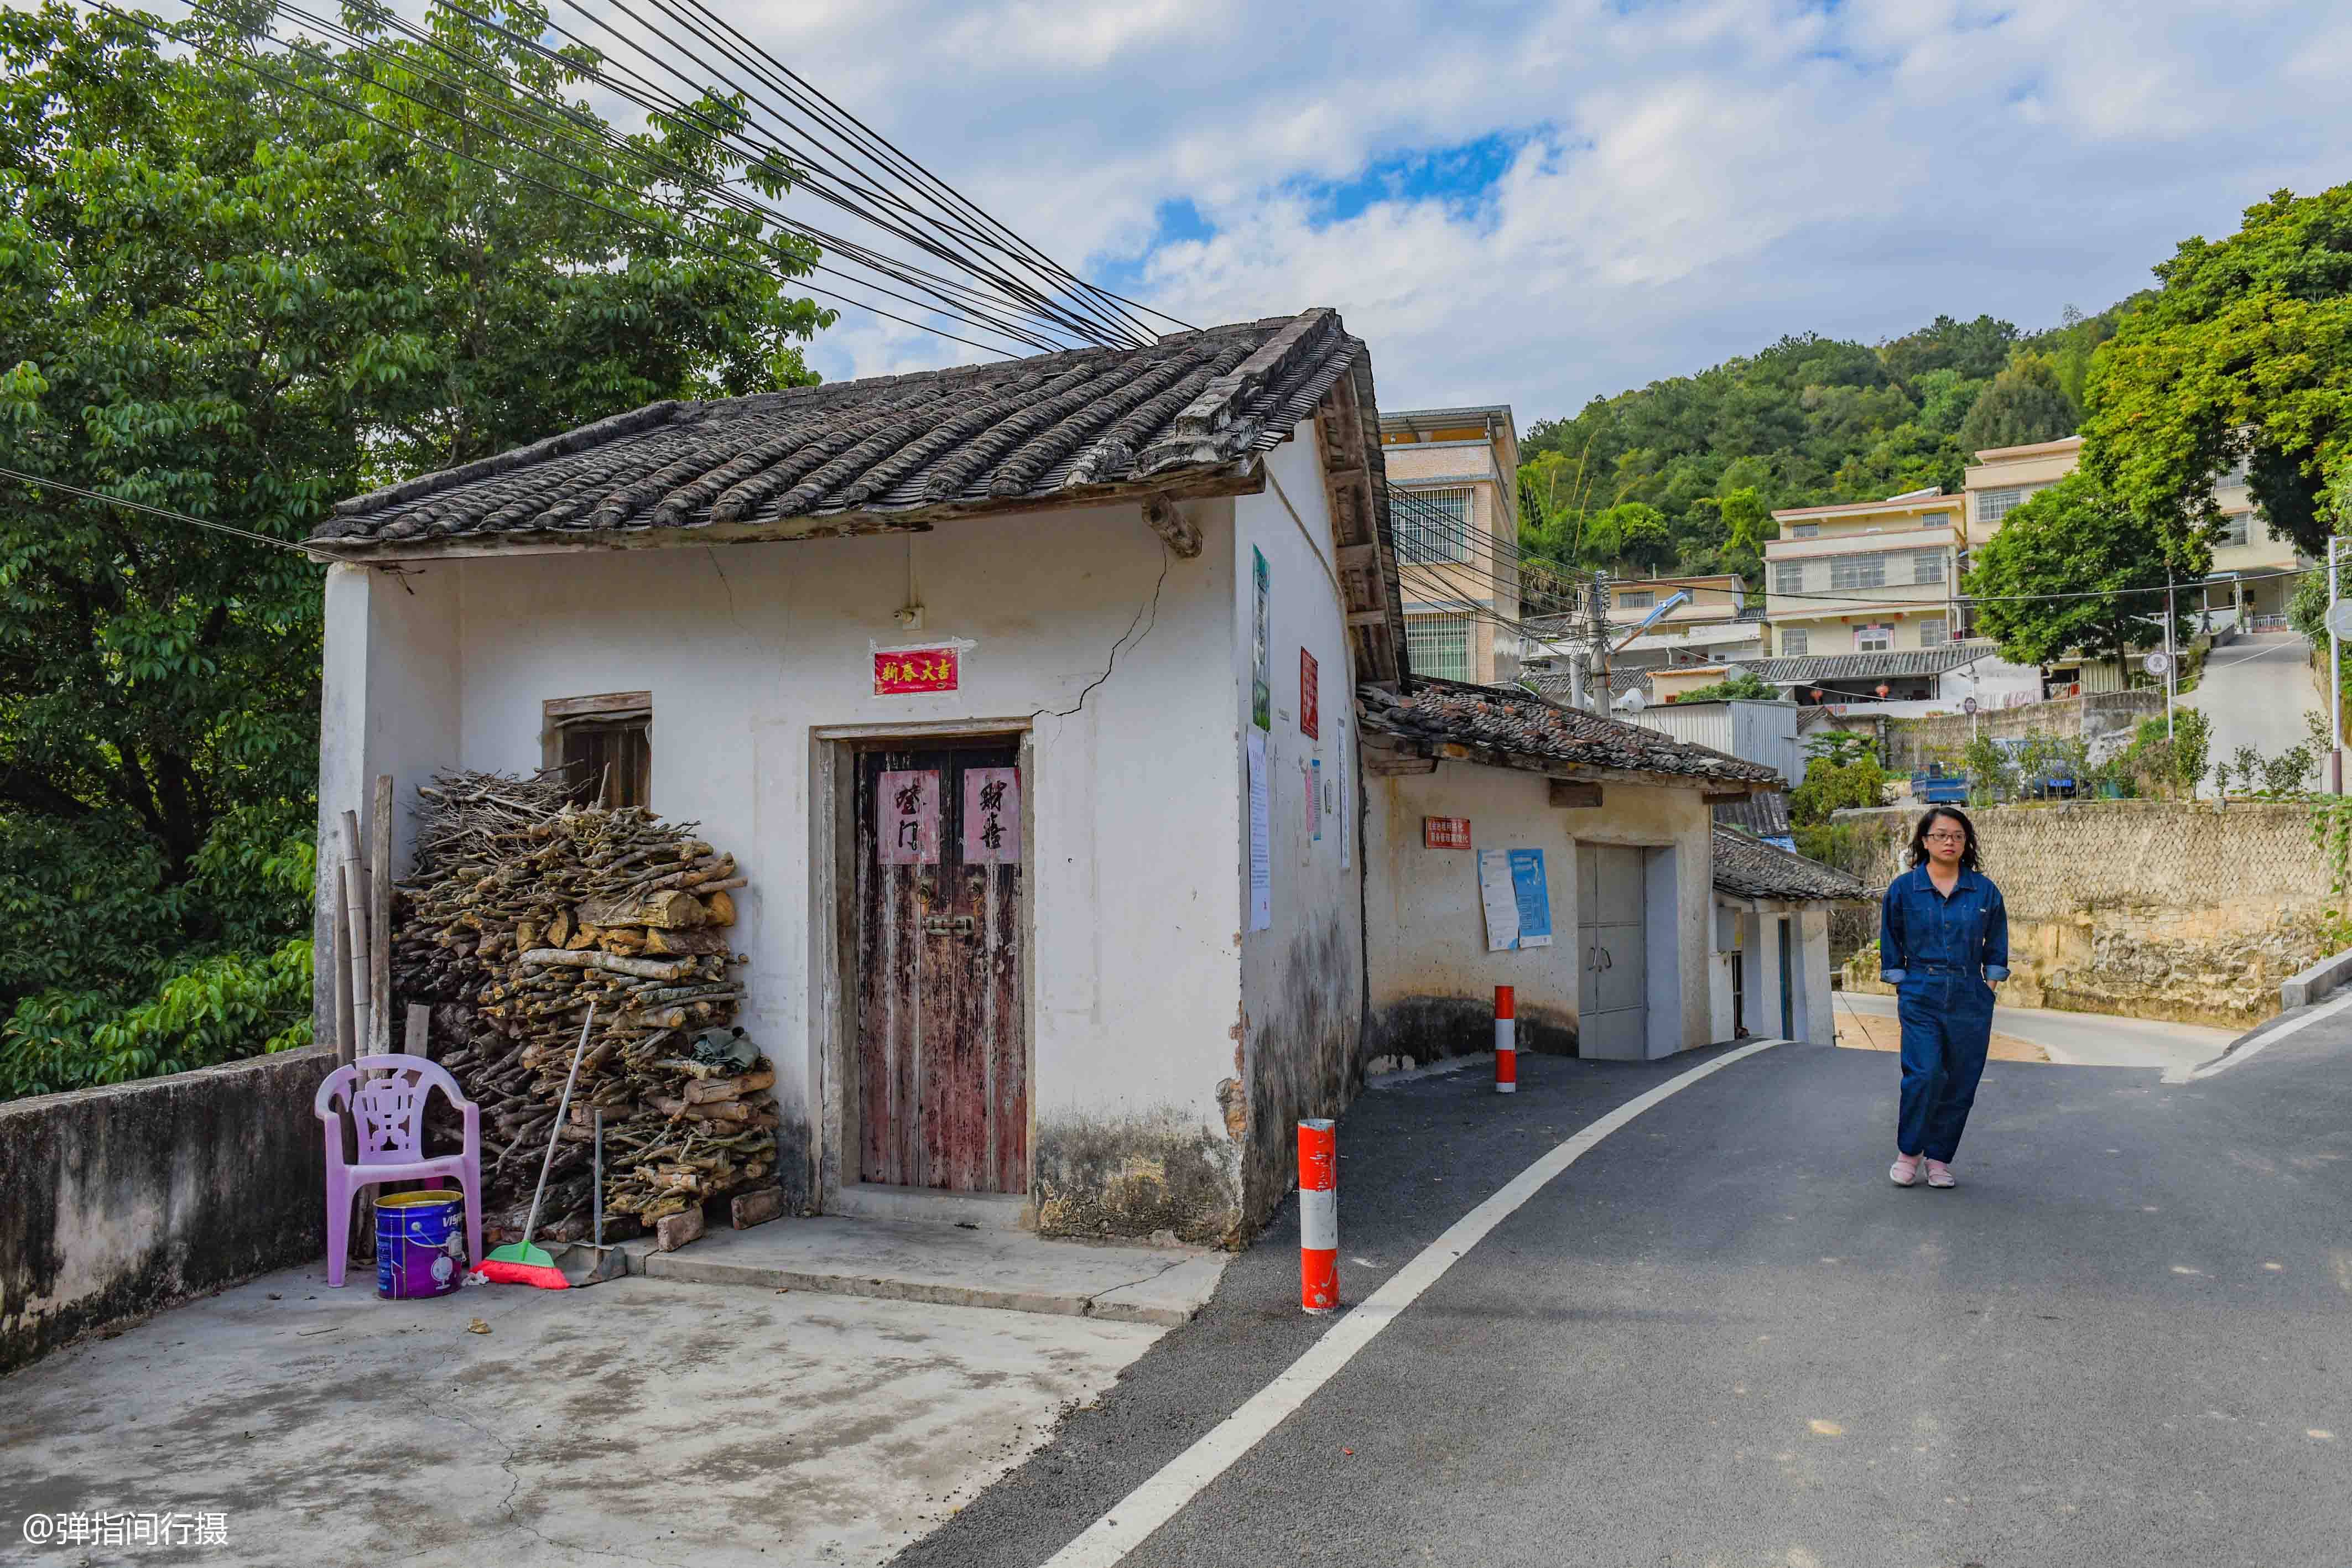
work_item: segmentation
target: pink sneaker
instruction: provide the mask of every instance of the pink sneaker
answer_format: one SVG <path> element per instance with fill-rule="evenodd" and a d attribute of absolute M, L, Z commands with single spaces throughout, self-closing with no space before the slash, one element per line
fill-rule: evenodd
<path fill-rule="evenodd" d="M 1906 1187 L 1914 1186 L 1918 1178 L 1919 1155 L 1898 1155 L 1889 1168 L 1889 1178 L 1895 1186 Z"/>
<path fill-rule="evenodd" d="M 1952 1188 L 1958 1184 L 1948 1164 L 1929 1158 L 1927 1162 L 1927 1185 L 1932 1188 Z"/>

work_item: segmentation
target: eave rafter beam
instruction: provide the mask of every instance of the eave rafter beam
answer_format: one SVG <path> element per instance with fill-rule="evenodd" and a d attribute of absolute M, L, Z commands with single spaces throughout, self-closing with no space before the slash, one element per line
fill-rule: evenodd
<path fill-rule="evenodd" d="M 1142 513 L 1146 522 L 1176 556 L 1188 559 L 1200 557 L 1204 544 L 1200 530 L 1167 496 L 1154 491 L 1142 499 Z"/>

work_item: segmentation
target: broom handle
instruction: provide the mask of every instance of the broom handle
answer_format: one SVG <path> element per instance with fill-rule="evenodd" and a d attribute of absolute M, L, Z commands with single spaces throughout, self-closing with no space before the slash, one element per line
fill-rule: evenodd
<path fill-rule="evenodd" d="M 592 1002 L 573 1056 L 562 1095 L 524 1232 L 523 1245 L 528 1247 L 535 1231 L 536 1223 L 554 1155 L 560 1142 L 570 1097 L 593 1019 L 596 1004 Z"/>

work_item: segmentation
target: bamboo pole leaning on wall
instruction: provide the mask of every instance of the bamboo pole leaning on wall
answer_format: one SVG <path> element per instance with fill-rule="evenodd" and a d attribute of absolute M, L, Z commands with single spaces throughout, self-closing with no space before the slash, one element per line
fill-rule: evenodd
<path fill-rule="evenodd" d="M 371 905 L 370 910 L 369 983 L 371 1009 L 370 1055 L 392 1052 L 393 1020 L 390 974 L 392 927 L 392 856 L 394 781 L 391 775 L 378 775 L 374 780 L 368 835 Z"/>
<path fill-rule="evenodd" d="M 338 1065 L 349 1065 L 356 1057 L 358 1041 L 353 1020 L 353 977 L 348 958 L 353 948 L 351 939 L 350 867 L 347 862 L 338 862 L 334 891 L 334 916 L 331 930 L 331 945 L 327 955 L 333 994 L 333 1027 Z"/>
<path fill-rule="evenodd" d="M 352 1028 L 347 1061 L 369 1053 L 372 1032 L 369 956 L 372 952 L 368 918 L 373 903 L 367 865 L 362 852 L 357 812 L 346 810 L 340 815 L 344 854 L 342 871 L 347 918 L 345 943 L 352 996 Z"/>

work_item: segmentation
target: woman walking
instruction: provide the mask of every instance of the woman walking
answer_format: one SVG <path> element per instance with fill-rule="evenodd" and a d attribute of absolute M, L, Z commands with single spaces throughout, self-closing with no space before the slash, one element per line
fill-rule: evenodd
<path fill-rule="evenodd" d="M 1979 845 L 1972 822 L 1958 809 L 1937 806 L 1919 818 L 1911 841 L 1908 869 L 1894 879 L 1882 900 L 1881 978 L 1897 988 L 1902 1082 L 1897 1130 L 1898 1155 L 1888 1173 L 1894 1184 L 1908 1187 L 1919 1179 L 1923 1159 L 1927 1186 L 1941 1189 L 1957 1185 L 1950 1170 L 1989 1051 L 1994 1000 L 1991 984 L 2008 977 L 2008 934 L 2005 906 L 1998 887 L 1979 871 Z"/>

